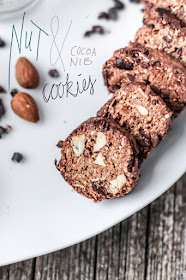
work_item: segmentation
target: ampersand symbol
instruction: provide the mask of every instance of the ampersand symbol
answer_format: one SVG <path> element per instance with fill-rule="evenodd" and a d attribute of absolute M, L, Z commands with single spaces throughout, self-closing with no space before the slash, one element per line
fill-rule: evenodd
<path fill-rule="evenodd" d="M 65 73 L 65 67 L 63 62 L 62 55 L 61 56 L 64 47 L 65 41 L 67 37 L 71 27 L 72 23 L 72 21 L 71 21 L 67 32 L 61 47 L 61 49 L 59 49 L 57 43 L 56 44 L 56 39 L 59 29 L 59 20 L 57 16 L 54 16 L 51 21 L 51 29 L 53 40 L 50 51 L 50 62 L 52 66 L 56 65 L 56 64 L 60 58 L 61 63 L 63 67 Z M 56 48 L 57 52 L 57 57 L 53 63 L 52 58 L 52 52 L 54 47 Z"/>

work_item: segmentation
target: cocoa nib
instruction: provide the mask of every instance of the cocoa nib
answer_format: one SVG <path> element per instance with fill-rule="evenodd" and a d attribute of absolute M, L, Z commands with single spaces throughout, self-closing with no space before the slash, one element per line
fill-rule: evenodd
<path fill-rule="evenodd" d="M 178 48 L 176 52 L 177 52 L 180 57 L 182 56 L 182 47 L 181 47 L 179 48 Z"/>
<path fill-rule="evenodd" d="M 1 125 L 0 127 L 0 139 L 1 139 L 3 134 L 6 132 L 5 127 L 4 129 Z"/>
<path fill-rule="evenodd" d="M 130 172 L 131 174 L 132 170 L 132 169 L 134 165 L 134 160 L 132 158 L 129 162 L 127 169 L 129 173 Z"/>
<path fill-rule="evenodd" d="M 147 139 L 150 139 L 151 137 L 145 133 L 146 132 L 142 129 L 139 130 L 139 131 L 141 135 Z"/>
<path fill-rule="evenodd" d="M 5 41 L 3 41 L 0 37 L 0 48 L 6 47 L 4 46 L 6 45 Z"/>
<path fill-rule="evenodd" d="M 141 2 L 141 0 L 130 0 L 130 2 L 135 3 L 137 4 Z"/>
<path fill-rule="evenodd" d="M 50 76 L 54 78 L 60 77 L 59 76 L 59 72 L 55 69 L 53 69 L 49 71 L 49 76 Z"/>
<path fill-rule="evenodd" d="M 98 19 L 107 19 L 108 21 L 109 17 L 108 13 L 104 12 L 102 12 L 98 15 Z"/>
<path fill-rule="evenodd" d="M 118 19 L 117 18 L 117 12 L 116 8 L 110 8 L 108 12 L 109 18 L 109 19 L 114 20 Z"/>
<path fill-rule="evenodd" d="M 149 55 L 149 51 L 147 50 L 145 50 L 144 53 L 147 57 Z"/>
<path fill-rule="evenodd" d="M 142 68 L 149 68 L 150 64 L 145 62 L 141 63 Z"/>
<path fill-rule="evenodd" d="M 117 68 L 127 70 L 132 70 L 133 68 L 133 63 L 128 62 L 120 59 L 121 58 L 116 58 L 115 60 L 116 66 Z"/>
<path fill-rule="evenodd" d="M 153 85 L 150 86 L 153 91 L 157 94 L 159 95 L 161 92 L 158 88 Z"/>
<path fill-rule="evenodd" d="M 92 28 L 92 32 L 95 33 L 103 34 L 104 32 L 104 30 L 102 26 L 100 26 L 96 25 L 98 26 L 93 26 Z"/>
<path fill-rule="evenodd" d="M 57 145 L 58 148 L 62 148 L 63 144 L 63 142 L 64 141 L 60 140 Z"/>
<path fill-rule="evenodd" d="M 152 105 L 156 105 L 157 104 L 157 100 L 153 99 L 155 100 L 152 100 L 151 104 L 152 102 Z"/>
<path fill-rule="evenodd" d="M 154 24 L 150 24 L 147 26 L 151 29 L 154 29 L 155 25 Z"/>
<path fill-rule="evenodd" d="M 160 61 L 156 61 L 151 65 L 154 67 L 160 67 L 161 65 Z"/>
<path fill-rule="evenodd" d="M 10 93 L 12 96 L 13 98 L 18 92 L 18 90 L 16 89 L 12 89 Z"/>
<path fill-rule="evenodd" d="M 161 38 L 167 42 L 167 43 L 171 43 L 172 41 L 172 39 L 167 36 L 163 36 L 163 38 Z"/>
<path fill-rule="evenodd" d="M 135 80 L 135 75 L 131 75 L 129 74 L 127 75 L 129 80 L 132 82 L 136 81 Z"/>
<path fill-rule="evenodd" d="M 122 2 L 118 0 L 114 0 L 115 4 L 115 8 L 119 10 L 125 8 L 125 6 Z"/>
<path fill-rule="evenodd" d="M 19 153 L 14 153 L 12 159 L 13 163 L 14 162 L 20 163 L 23 158 L 23 155 Z"/>
<path fill-rule="evenodd" d="M 0 139 L 1 139 L 3 134 L 8 134 L 11 130 L 12 129 L 11 126 L 7 125 L 5 128 L 1 126 L 0 127 Z"/>
<path fill-rule="evenodd" d="M 102 26 L 100 26 L 96 25 L 98 26 L 93 26 L 91 30 L 90 31 L 86 31 L 84 35 L 84 37 L 88 37 L 95 33 L 102 34 L 106 33 L 105 32 Z"/>
<path fill-rule="evenodd" d="M 0 88 L 0 93 L 6 93 L 6 91 L 1 85 Z"/>
<path fill-rule="evenodd" d="M 0 120 L 1 118 L 5 113 L 5 109 L 2 101 L 0 98 Z"/>
<path fill-rule="evenodd" d="M 99 194 L 100 194 L 106 197 L 108 193 L 107 194 L 107 190 L 102 187 L 97 187 L 95 183 L 93 183 L 92 186 L 93 191 L 98 193 Z"/>

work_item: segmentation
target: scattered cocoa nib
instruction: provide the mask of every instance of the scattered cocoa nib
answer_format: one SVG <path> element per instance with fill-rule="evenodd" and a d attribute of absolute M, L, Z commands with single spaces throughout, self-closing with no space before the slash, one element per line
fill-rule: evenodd
<path fill-rule="evenodd" d="M 153 91 L 157 94 L 159 95 L 161 92 L 158 88 L 153 85 L 150 86 Z"/>
<path fill-rule="evenodd" d="M 117 68 L 127 70 L 132 70 L 133 68 L 133 63 L 132 63 L 125 61 L 121 60 L 120 58 L 116 58 L 115 60 L 116 66 Z"/>
<path fill-rule="evenodd" d="M 113 20 L 117 20 L 118 15 L 117 12 L 116 8 L 110 8 L 108 12 L 109 18 L 109 19 Z"/>
<path fill-rule="evenodd" d="M 129 55 L 133 57 L 134 58 L 138 58 L 139 55 L 138 50 L 133 50 L 135 49 L 129 51 Z"/>
<path fill-rule="evenodd" d="M 63 142 L 64 141 L 60 140 L 57 145 L 58 148 L 62 148 L 63 144 Z"/>
<path fill-rule="evenodd" d="M 160 61 L 156 61 L 151 65 L 154 67 L 160 67 L 161 65 Z"/>
<path fill-rule="evenodd" d="M 147 57 L 149 55 L 149 51 L 147 50 L 145 50 L 144 53 Z"/>
<path fill-rule="evenodd" d="M 6 93 L 6 91 L 1 85 L 0 88 L 0 93 Z"/>
<path fill-rule="evenodd" d="M 59 76 L 59 72 L 55 69 L 53 69 L 48 72 L 49 76 L 53 77 L 54 78 L 60 77 Z"/>
<path fill-rule="evenodd" d="M 117 84 L 116 83 L 113 87 L 113 88 L 115 91 L 119 89 L 121 87 Z"/>
<path fill-rule="evenodd" d="M 119 10 L 126 8 L 125 7 L 125 6 L 122 2 L 118 0 L 114 0 L 115 4 L 115 8 Z"/>
<path fill-rule="evenodd" d="M 2 48 L 6 46 L 5 40 L 4 42 L 0 37 L 0 48 Z"/>
<path fill-rule="evenodd" d="M 13 98 L 18 92 L 18 90 L 16 89 L 12 89 L 10 93 L 12 96 Z"/>
<path fill-rule="evenodd" d="M 142 68 L 149 68 L 150 64 L 145 62 L 142 62 L 141 64 Z"/>
<path fill-rule="evenodd" d="M 162 138 L 159 134 L 157 138 L 151 139 L 151 140 L 153 147 L 155 147 L 161 142 Z"/>
<path fill-rule="evenodd" d="M 142 129 L 139 130 L 139 131 L 141 135 L 147 139 L 150 139 L 151 137 L 145 133 L 146 132 Z"/>
<path fill-rule="evenodd" d="M 17 152 L 13 154 L 12 161 L 15 162 L 20 163 L 23 158 L 23 155 L 19 153 L 17 153 Z"/>
<path fill-rule="evenodd" d="M 157 101 L 158 100 L 153 99 L 155 100 L 152 100 L 151 104 L 152 102 L 152 105 L 156 105 Z"/>
<path fill-rule="evenodd" d="M 145 147 L 147 146 L 143 140 L 142 139 L 138 139 L 137 141 L 140 146 Z"/>
<path fill-rule="evenodd" d="M 92 32 L 95 33 L 103 34 L 104 32 L 104 30 L 102 26 L 93 26 L 92 28 Z"/>
<path fill-rule="evenodd" d="M 173 70 L 173 74 L 178 74 L 179 73 L 176 67 L 174 67 Z"/>
<path fill-rule="evenodd" d="M 84 37 L 88 37 L 95 33 L 102 34 L 104 34 L 105 33 L 103 27 L 101 26 L 94 26 L 93 25 L 92 30 L 88 31 L 85 32 Z"/>
<path fill-rule="evenodd" d="M 7 125 L 5 128 L 1 126 L 0 127 L 0 139 L 1 139 L 3 134 L 8 134 L 11 130 L 12 129 L 11 126 Z"/>
<path fill-rule="evenodd" d="M 170 29 L 175 30 L 180 28 L 180 26 L 178 22 L 171 22 L 170 25 Z"/>
<path fill-rule="evenodd" d="M 172 38 L 171 40 L 168 36 L 163 36 L 163 38 L 161 38 L 167 42 L 167 43 L 171 43 L 172 42 Z"/>
<path fill-rule="evenodd" d="M 129 162 L 127 169 L 129 173 L 130 172 L 131 174 L 132 170 L 134 164 L 134 160 L 132 158 Z"/>
<path fill-rule="evenodd" d="M 178 48 L 176 52 L 177 52 L 180 57 L 182 56 L 182 47 L 181 47 L 179 48 Z"/>
<path fill-rule="evenodd" d="M 3 133 L 4 135 L 6 131 L 5 128 L 4 129 L 1 125 L 0 128 L 0 138 L 1 140 Z"/>
<path fill-rule="evenodd" d="M 107 190 L 102 187 L 97 187 L 95 183 L 93 183 L 92 186 L 93 191 L 98 193 L 99 194 L 106 196 L 107 194 Z"/>
<path fill-rule="evenodd" d="M 150 24 L 147 26 L 151 29 L 154 29 L 155 25 L 154 24 Z"/>
<path fill-rule="evenodd" d="M 131 75 L 129 74 L 127 75 L 129 80 L 132 82 L 136 81 L 135 80 L 135 75 Z"/>
<path fill-rule="evenodd" d="M 154 9 L 160 14 L 158 15 L 163 16 L 164 14 L 168 15 L 172 13 L 168 10 L 167 9 L 158 7 L 159 8 Z"/>
<path fill-rule="evenodd" d="M 104 12 L 102 12 L 98 15 L 98 19 L 107 19 L 108 21 L 109 17 L 108 13 Z M 89 30 L 89 32 L 90 32 L 90 31 Z"/>
<path fill-rule="evenodd" d="M 12 127 L 8 125 L 7 124 L 5 129 L 7 134 L 11 132 L 12 128 Z"/>
<path fill-rule="evenodd" d="M 1 118 L 5 113 L 5 109 L 2 101 L 0 98 L 0 120 Z"/>
<path fill-rule="evenodd" d="M 88 37 L 94 33 L 91 31 L 86 31 L 84 35 L 84 37 Z"/>
<path fill-rule="evenodd" d="M 130 2 L 135 3 L 137 4 L 141 2 L 141 0 L 130 0 Z"/>

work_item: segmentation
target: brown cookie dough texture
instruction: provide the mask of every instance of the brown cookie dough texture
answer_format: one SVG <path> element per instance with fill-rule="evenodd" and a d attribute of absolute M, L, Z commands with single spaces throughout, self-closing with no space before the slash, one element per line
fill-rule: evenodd
<path fill-rule="evenodd" d="M 134 82 L 150 84 L 151 87 L 156 94 L 160 96 L 174 113 L 176 117 L 184 108 L 186 104 L 186 69 L 180 62 L 173 58 L 165 52 L 143 46 L 137 43 L 132 43 L 130 42 L 128 46 L 115 51 L 112 58 L 105 63 L 103 67 L 103 73 L 105 84 L 110 92 L 114 92 L 121 87 L 123 82 Z"/>
<path fill-rule="evenodd" d="M 156 7 L 160 7 L 163 8 L 168 9 L 174 14 L 181 20 L 186 24 L 186 4 L 185 0 L 142 0 L 143 3 L 148 5 L 150 2 L 150 4 L 154 4 Z"/>
<path fill-rule="evenodd" d="M 123 196 L 131 191 L 135 186 L 139 178 L 138 157 L 138 149 L 135 140 L 131 135 L 112 120 L 97 117 L 99 118 L 92 118 L 84 122 L 76 129 L 69 136 L 62 144 L 60 143 L 62 157 L 57 166 L 58 169 L 63 177 L 77 192 L 86 197 L 92 199 L 96 202 L 109 198 Z"/>
<path fill-rule="evenodd" d="M 139 146 L 140 154 L 139 156 L 142 162 L 148 156 L 163 138 L 165 137 L 172 125 L 172 118 L 173 112 L 169 109 L 161 98 L 152 91 L 149 85 L 141 84 L 131 84 L 123 84 L 119 90 L 117 90 L 111 100 L 108 101 L 101 109 L 98 113 L 98 117 L 99 116 L 105 117 L 113 119 L 121 126 L 127 129 L 134 137 L 136 141 Z"/>
<path fill-rule="evenodd" d="M 152 48 L 161 50 L 166 52 L 177 59 L 186 67 L 186 28 L 181 21 L 177 19 L 177 17 L 168 10 L 163 8 L 155 7 L 152 5 L 148 5 L 148 6 L 144 13 L 144 24 L 142 28 L 138 30 L 137 35 L 136 33 L 135 41 L 141 44 Z"/>

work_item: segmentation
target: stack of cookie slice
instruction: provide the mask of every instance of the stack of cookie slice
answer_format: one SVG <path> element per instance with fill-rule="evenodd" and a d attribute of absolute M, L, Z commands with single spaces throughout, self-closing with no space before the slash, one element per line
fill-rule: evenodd
<path fill-rule="evenodd" d="M 186 106 L 186 50 L 185 27 L 186 17 L 184 0 L 169 0 L 165 1 L 155 0 L 144 0 L 148 4 L 144 16 L 144 26 L 137 32 L 135 42 L 114 52 L 113 56 L 103 65 L 103 77 L 108 90 L 114 96 L 97 112 L 97 117 L 89 119 L 72 132 L 64 142 L 60 141 L 58 146 L 61 148 L 62 158 L 56 166 L 66 181 L 79 193 L 97 202 L 104 199 L 122 196 L 130 192 L 135 186 L 138 181 L 141 163 L 145 160 L 159 143 L 167 134 L 171 128 L 173 118 L 179 115 Z"/>

